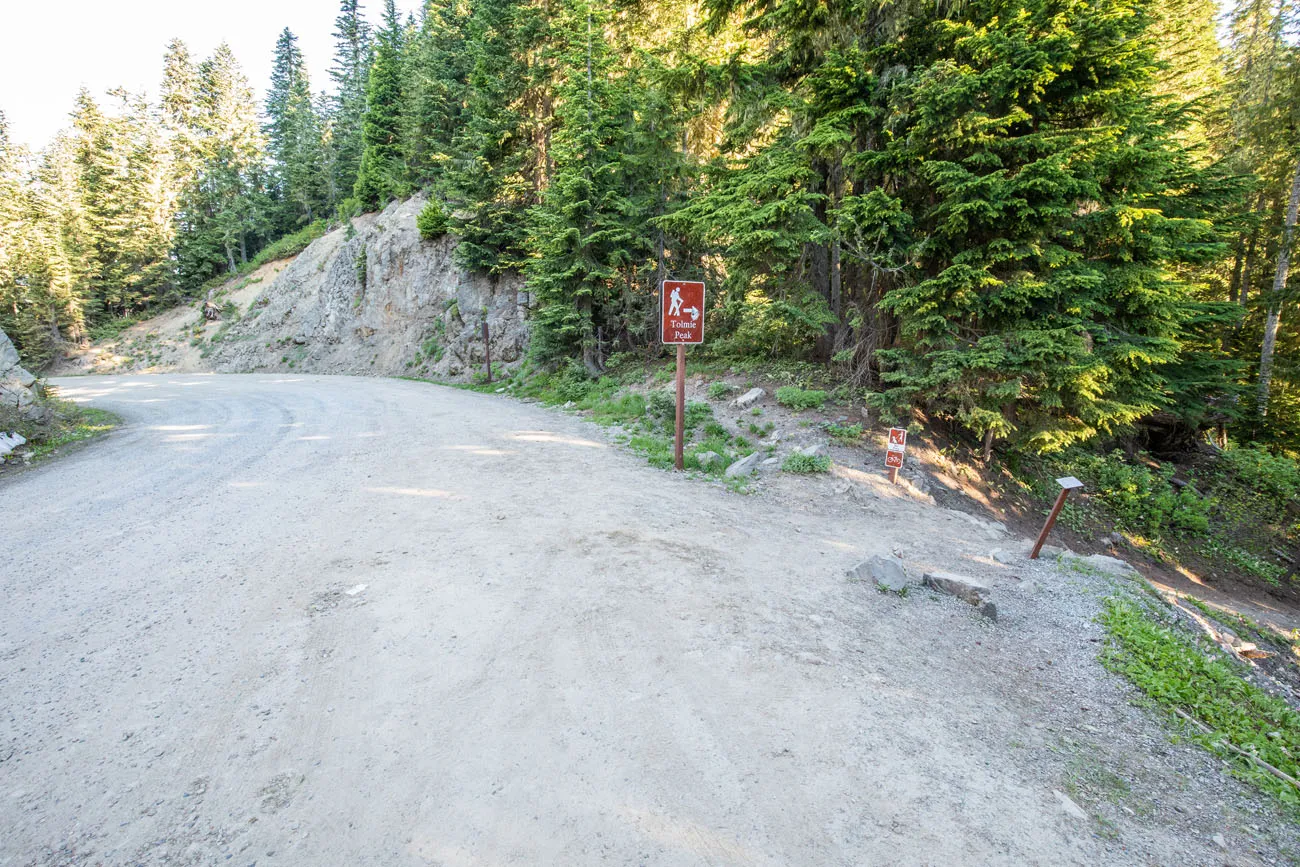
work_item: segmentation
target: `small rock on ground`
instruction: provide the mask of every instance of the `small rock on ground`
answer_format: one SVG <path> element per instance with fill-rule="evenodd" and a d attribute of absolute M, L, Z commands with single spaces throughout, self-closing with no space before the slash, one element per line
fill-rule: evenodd
<path fill-rule="evenodd" d="M 901 593 L 909 585 L 903 561 L 896 557 L 873 556 L 849 570 L 848 575 L 856 580 L 873 582 L 882 589 L 897 593 Z"/>
<path fill-rule="evenodd" d="M 744 394 L 733 401 L 733 406 L 740 409 L 746 409 L 752 406 L 764 397 L 766 393 L 764 389 L 755 387 L 751 389 Z"/>
<path fill-rule="evenodd" d="M 990 591 L 988 587 L 968 577 L 946 572 L 925 573 L 922 584 L 935 591 L 954 596 L 977 608 L 981 614 L 991 620 L 997 620 L 996 604 L 989 599 Z"/>
<path fill-rule="evenodd" d="M 760 453 L 755 452 L 732 463 L 725 471 L 725 477 L 732 478 L 739 476 L 747 475 L 759 465 L 762 457 Z"/>

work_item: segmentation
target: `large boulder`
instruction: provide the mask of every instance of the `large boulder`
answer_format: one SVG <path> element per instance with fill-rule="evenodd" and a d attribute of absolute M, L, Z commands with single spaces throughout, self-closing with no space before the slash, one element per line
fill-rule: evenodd
<path fill-rule="evenodd" d="M 0 424 L 15 420 L 40 421 L 46 412 L 33 388 L 37 378 L 21 366 L 17 350 L 6 334 L 0 329 Z"/>

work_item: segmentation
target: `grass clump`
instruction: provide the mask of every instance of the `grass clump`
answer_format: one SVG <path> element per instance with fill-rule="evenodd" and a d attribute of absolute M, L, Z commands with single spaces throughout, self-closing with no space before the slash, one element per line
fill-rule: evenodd
<path fill-rule="evenodd" d="M 823 455 L 809 455 L 796 451 L 789 455 L 782 464 L 782 470 L 788 472 L 802 474 L 824 473 L 829 471 L 831 463 L 830 457 Z"/>
<path fill-rule="evenodd" d="M 775 398 L 780 405 L 795 410 L 808 410 L 820 408 L 827 401 L 828 395 L 827 391 L 812 389 L 805 389 L 795 386 L 784 386 L 776 390 Z"/>
<path fill-rule="evenodd" d="M 1128 598 L 1111 597 L 1106 602 L 1100 619 L 1110 635 L 1102 659 L 1108 668 L 1127 677 L 1164 710 L 1180 710 L 1209 729 L 1208 734 L 1196 728 L 1191 738 L 1234 764 L 1236 773 L 1271 794 L 1292 809 L 1300 809 L 1300 791 L 1226 746 L 1230 744 L 1294 777 L 1300 776 L 1300 715 L 1283 699 L 1270 695 L 1242 677 L 1238 670 L 1214 650 L 1179 630 L 1175 625 L 1162 622 L 1147 604 Z"/>
<path fill-rule="evenodd" d="M 861 424 L 840 425 L 836 423 L 828 423 L 825 427 L 827 432 L 830 436 L 838 441 L 850 444 L 855 443 L 862 438 L 864 428 Z"/>
<path fill-rule="evenodd" d="M 730 383 L 719 381 L 710 384 L 707 392 L 710 399 L 717 400 L 721 400 L 736 389 Z"/>

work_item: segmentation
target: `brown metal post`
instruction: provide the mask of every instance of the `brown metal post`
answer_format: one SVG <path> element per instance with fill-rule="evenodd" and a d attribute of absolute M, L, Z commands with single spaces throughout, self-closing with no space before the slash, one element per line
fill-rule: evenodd
<path fill-rule="evenodd" d="M 485 318 L 482 323 L 482 333 L 485 350 L 485 356 L 487 379 L 488 384 L 492 382 L 491 358 L 490 351 L 489 327 Z"/>
<path fill-rule="evenodd" d="M 1061 511 L 1071 488 L 1063 488 L 1058 496 L 1030 554 L 1030 559 L 1037 559 L 1045 542 Z"/>
<path fill-rule="evenodd" d="M 677 344 L 676 390 L 676 408 L 674 454 L 674 465 L 677 471 L 684 470 L 684 424 L 685 402 L 685 344 Z"/>

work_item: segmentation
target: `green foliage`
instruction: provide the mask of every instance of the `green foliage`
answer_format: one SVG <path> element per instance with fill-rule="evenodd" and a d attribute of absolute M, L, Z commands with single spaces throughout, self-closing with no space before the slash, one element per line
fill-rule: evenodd
<path fill-rule="evenodd" d="M 1284 508 L 1300 501 L 1300 467 L 1294 459 L 1274 454 L 1262 449 L 1244 447 L 1231 449 L 1223 454 L 1221 459 L 1227 471 L 1233 473 L 1240 484 L 1257 492 L 1267 499 Z"/>
<path fill-rule="evenodd" d="M 1192 728 L 1187 735 L 1234 765 L 1238 774 L 1275 796 L 1292 810 L 1300 806 L 1300 792 L 1222 746 L 1227 742 L 1294 776 L 1300 775 L 1300 716 L 1287 702 L 1256 687 L 1212 648 L 1179 631 L 1174 624 L 1164 622 L 1143 602 L 1121 598 L 1108 598 L 1100 619 L 1111 637 L 1102 659 L 1108 667 L 1128 678 L 1164 709 L 1183 711 L 1211 730 L 1208 734 Z"/>
<path fill-rule="evenodd" d="M 404 43 L 402 28 L 393 0 L 385 0 L 384 26 L 379 33 L 373 66 L 369 70 L 366 95 L 366 108 L 361 127 L 362 150 L 355 183 L 351 192 L 365 210 L 377 210 L 408 191 L 407 172 L 402 146 L 403 75 L 402 71 Z"/>
<path fill-rule="evenodd" d="M 824 404 L 828 397 L 827 392 L 820 390 L 807 390 L 794 386 L 784 386 L 776 390 L 775 397 L 778 403 L 796 411 L 818 409 Z"/>
<path fill-rule="evenodd" d="M 87 336 L 90 340 L 98 342 L 115 339 L 128 328 L 140 321 L 139 317 L 132 317 L 128 316 L 106 321 L 90 328 L 87 332 Z"/>
<path fill-rule="evenodd" d="M 781 467 L 783 471 L 800 474 L 829 473 L 831 463 L 830 457 L 823 455 L 812 456 L 797 451 L 791 453 L 783 462 Z"/>
<path fill-rule="evenodd" d="M 836 423 L 828 423 L 825 427 L 828 434 L 837 440 L 851 444 L 858 442 L 864 433 L 862 424 L 840 425 Z"/>
<path fill-rule="evenodd" d="M 356 279 L 361 288 L 362 292 L 366 289 L 368 277 L 368 256 L 366 244 L 362 244 L 359 249 L 354 260 L 354 270 Z"/>
<path fill-rule="evenodd" d="M 417 228 L 421 237 L 425 240 L 434 240 L 443 236 L 447 232 L 448 226 L 447 218 L 441 206 L 436 199 L 431 198 L 425 205 L 417 216 Z"/>
<path fill-rule="evenodd" d="M 720 400 L 724 398 L 735 390 L 734 386 L 726 382 L 714 382 L 709 385 L 707 394 L 709 398 L 715 400 Z"/>
<path fill-rule="evenodd" d="M 242 271 L 251 271 L 277 260 L 289 258 L 297 255 L 313 242 L 324 236 L 328 229 L 327 223 L 317 220 L 297 231 L 282 237 L 260 250 Z"/>
<path fill-rule="evenodd" d="M 1122 452 L 1116 451 L 1106 455 L 1094 454 L 1075 449 L 1063 454 L 1057 466 L 1086 482 L 1089 496 L 1102 502 L 1121 530 L 1158 541 L 1170 534 L 1199 535 L 1208 532 L 1212 502 L 1198 495 L 1191 484 L 1178 489 L 1170 483 L 1176 469 L 1172 465 L 1151 461 L 1156 466 L 1128 461 Z"/>

